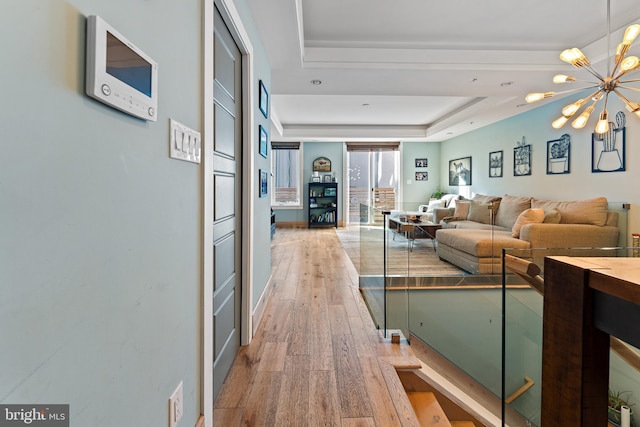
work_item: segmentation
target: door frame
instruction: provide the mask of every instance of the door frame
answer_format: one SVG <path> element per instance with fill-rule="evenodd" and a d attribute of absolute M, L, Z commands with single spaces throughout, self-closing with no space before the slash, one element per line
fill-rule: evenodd
<path fill-rule="evenodd" d="M 242 243 L 240 337 L 240 345 L 247 345 L 252 339 L 252 320 L 251 311 L 254 253 L 253 249 L 254 205 L 251 195 L 256 193 L 253 152 L 255 152 L 256 141 L 252 131 L 254 119 L 252 106 L 255 105 L 255 90 L 253 86 L 254 65 L 253 48 L 248 33 L 232 0 L 203 0 L 202 9 L 202 30 L 203 86 L 202 109 L 203 138 L 202 199 L 202 227 L 203 231 L 202 250 L 202 306 L 201 310 L 202 352 L 200 383 L 201 397 L 200 405 L 205 427 L 213 427 L 213 332 L 212 328 L 213 302 L 213 224 L 209 219 L 213 217 L 213 133 L 214 129 L 213 112 L 214 84 L 213 80 L 214 14 L 217 7 L 242 55 L 242 118 L 243 122 L 241 192 L 242 196 Z"/>

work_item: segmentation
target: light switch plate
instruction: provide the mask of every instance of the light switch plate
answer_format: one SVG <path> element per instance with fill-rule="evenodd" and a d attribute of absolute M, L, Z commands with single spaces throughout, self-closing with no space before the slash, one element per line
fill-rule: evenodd
<path fill-rule="evenodd" d="M 170 158 L 196 163 L 201 163 L 201 137 L 200 133 L 170 118 L 170 136 L 169 140 L 170 148 Z"/>

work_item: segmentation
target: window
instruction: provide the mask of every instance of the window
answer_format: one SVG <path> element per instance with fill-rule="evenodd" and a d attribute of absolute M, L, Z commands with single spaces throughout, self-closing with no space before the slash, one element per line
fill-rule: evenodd
<path fill-rule="evenodd" d="M 301 178 L 301 154 L 300 143 L 296 142 L 272 142 L 272 155 L 273 187 L 271 203 L 273 207 L 302 207 L 301 194 L 301 189 L 302 185 Z"/>

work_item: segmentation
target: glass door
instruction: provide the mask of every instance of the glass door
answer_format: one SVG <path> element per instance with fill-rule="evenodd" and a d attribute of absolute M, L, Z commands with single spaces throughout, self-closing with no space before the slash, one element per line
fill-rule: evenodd
<path fill-rule="evenodd" d="M 348 150 L 348 198 L 349 202 L 348 223 L 383 224 L 382 210 L 394 210 L 398 205 L 399 159 L 399 150 L 390 150 L 378 149 L 374 151 L 356 150 L 352 151 Z"/>

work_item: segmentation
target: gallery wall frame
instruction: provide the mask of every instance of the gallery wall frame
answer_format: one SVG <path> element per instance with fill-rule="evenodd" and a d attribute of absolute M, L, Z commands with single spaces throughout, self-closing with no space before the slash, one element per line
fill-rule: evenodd
<path fill-rule="evenodd" d="M 502 149 L 498 151 L 490 152 L 489 155 L 489 178 L 494 178 L 503 177 L 503 164 L 504 154 Z"/>
<path fill-rule="evenodd" d="M 421 168 L 428 167 L 428 159 L 426 158 L 416 158 L 415 161 L 415 167 L 417 168 Z"/>
<path fill-rule="evenodd" d="M 570 173 L 570 155 L 571 151 L 570 136 L 564 133 L 560 139 L 547 141 L 547 161 L 546 172 L 548 175 L 559 174 L 566 174 Z"/>
<path fill-rule="evenodd" d="M 265 85 L 263 81 L 261 79 L 259 82 L 259 108 L 265 118 L 268 118 L 269 95 Z"/>
<path fill-rule="evenodd" d="M 264 127 L 261 125 L 259 125 L 259 151 L 260 155 L 266 158 L 267 158 L 268 154 L 268 134 Z"/>
<path fill-rule="evenodd" d="M 464 157 L 449 161 L 449 186 L 467 186 L 472 184 L 472 157 Z"/>
<path fill-rule="evenodd" d="M 624 112 L 620 111 L 615 115 L 616 125 L 609 121 L 609 131 L 602 134 L 592 133 L 592 173 L 611 172 L 620 172 L 626 170 L 626 126 L 626 118 Z"/>
<path fill-rule="evenodd" d="M 262 198 L 267 196 L 268 192 L 268 182 L 269 174 L 267 170 L 261 169 L 259 171 L 259 197 Z"/>
<path fill-rule="evenodd" d="M 517 142 L 517 145 L 514 149 L 513 176 L 526 176 L 531 175 L 531 145 L 526 143 L 525 137 L 523 136 L 521 141 Z"/>
<path fill-rule="evenodd" d="M 415 172 L 415 181 L 428 181 L 428 172 Z"/>

